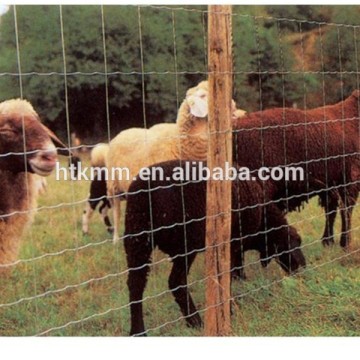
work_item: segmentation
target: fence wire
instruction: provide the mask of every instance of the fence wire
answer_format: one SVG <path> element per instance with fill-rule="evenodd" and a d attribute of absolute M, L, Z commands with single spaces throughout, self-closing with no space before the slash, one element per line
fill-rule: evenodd
<path fill-rule="evenodd" d="M 344 335 L 359 334 L 356 294 L 360 246 L 359 200 L 349 206 L 348 187 L 360 190 L 360 138 L 355 152 L 346 152 L 346 125 L 359 121 L 359 116 L 347 117 L 343 104 L 340 115 L 328 120 L 325 107 L 334 103 L 327 81 L 329 77 L 336 76 L 338 100 L 344 101 L 355 76 L 356 88 L 360 89 L 356 33 L 360 25 L 244 13 L 236 8 L 233 12 L 233 32 L 241 31 L 241 20 L 247 21 L 254 40 L 254 64 L 243 64 L 240 58 L 242 44 L 234 43 L 234 96 L 244 109 L 253 96 L 257 96 L 256 107 L 247 112 L 260 111 L 261 126 L 241 127 L 241 118 L 232 131 L 235 146 L 234 162 L 241 164 L 242 155 L 237 146 L 237 135 L 260 133 L 261 165 L 266 166 L 265 133 L 270 130 L 282 134 L 284 144 L 271 144 L 281 148 L 283 160 L 276 165 L 280 167 L 303 167 L 308 175 L 310 165 L 325 163 L 325 182 L 320 189 L 312 189 L 306 176 L 306 192 L 293 193 L 287 182 L 282 196 L 268 199 L 264 181 L 261 188 L 263 201 L 243 207 L 241 193 L 237 200 L 240 206 L 233 208 L 230 215 L 238 218 L 240 236 L 234 236 L 228 241 L 233 245 L 245 241 L 265 236 L 265 255 L 261 259 L 253 251 L 245 254 L 245 264 L 233 266 L 229 271 L 246 270 L 249 279 L 232 281 L 232 323 L 234 335 L 266 335 L 272 332 L 260 326 L 253 332 L 257 322 L 251 323 L 252 318 L 273 312 L 272 323 L 284 321 L 281 335 L 304 335 L 303 328 L 295 329 L 288 324 L 297 317 L 293 307 L 319 304 L 319 299 L 331 302 L 333 297 L 349 303 L 336 306 L 341 316 L 327 324 L 336 335 L 339 321 Z M 203 182 L 199 180 L 182 180 L 152 187 L 149 179 L 148 190 L 127 191 L 126 196 L 136 202 L 144 191 L 148 196 L 149 223 L 135 233 L 125 233 L 122 222 L 118 242 L 114 244 L 97 214 L 93 214 L 89 234 L 82 234 L 81 220 L 89 201 L 90 181 L 56 180 L 54 174 L 49 177 L 46 193 L 39 196 L 38 204 L 31 207 L 29 183 L 24 181 L 29 205 L 24 209 L 14 206 L 11 211 L 4 212 L 1 204 L 6 202 L 6 195 L 0 199 L 0 221 L 5 226 L 17 217 L 35 217 L 35 221 L 25 230 L 17 259 L 0 264 L 0 335 L 115 335 L 124 336 L 129 334 L 131 320 L 130 307 L 143 303 L 145 328 L 139 335 L 203 335 L 202 329 L 188 329 L 185 322 L 195 314 L 182 314 L 172 295 L 187 288 L 194 297 L 198 314 L 203 315 L 208 309 L 204 304 L 204 287 L 207 280 L 202 256 L 198 256 L 188 275 L 186 271 L 193 256 L 204 252 L 207 248 L 202 246 L 192 249 L 188 239 L 191 226 L 204 223 L 208 217 L 201 215 L 188 220 L 189 205 L 186 200 L 186 186 Z M 128 70 L 127 64 L 114 64 L 113 56 L 116 44 L 110 17 L 111 7 L 99 6 L 99 27 L 101 71 L 70 71 L 75 65 L 68 60 L 71 56 L 68 18 L 70 6 L 55 7 L 58 12 L 58 28 L 62 68 L 54 71 L 36 66 L 30 72 L 23 49 L 26 45 L 21 6 L 12 6 L 16 55 L 14 71 L 2 71 L 0 58 L 0 81 L 18 79 L 18 98 L 34 100 L 27 90 L 31 80 L 45 78 L 62 85 L 63 119 L 65 144 L 86 166 L 90 166 L 90 152 L 98 142 L 111 143 L 118 130 L 118 121 L 112 112 L 116 89 L 112 84 L 114 79 L 138 79 L 141 124 L 129 122 L 129 127 L 148 128 L 155 124 L 174 121 L 185 96 L 185 84 L 194 87 L 201 80 L 207 80 L 207 10 L 200 7 L 164 6 L 118 6 L 134 10 L 136 19 L 133 46 L 137 51 L 138 70 Z M 91 137 L 79 145 L 73 143 L 71 134 L 78 120 L 71 112 L 76 81 L 82 78 L 102 78 L 101 85 L 105 95 L 101 100 L 104 117 L 103 134 L 95 129 Z M 181 235 L 185 250 L 172 257 L 154 250 L 145 263 L 135 267 L 128 266 L 130 255 L 125 253 L 123 242 L 147 236 L 152 250 L 157 248 L 156 235 L 166 232 Z M 336 194 L 338 206 L 327 213 L 328 217 L 341 213 L 343 224 L 350 225 L 345 218 L 349 210 L 353 212 L 351 230 L 336 227 L 334 235 L 321 238 L 324 214 L 318 203 L 310 198 L 325 196 L 325 206 L 329 208 L 330 194 Z M 162 64 L 152 63 L 156 70 L 151 69 L 148 58 L 158 40 L 148 29 L 155 13 L 159 16 L 160 37 L 169 31 L 168 57 Z M 272 124 L 262 111 L 272 107 L 289 108 L 289 95 L 297 91 L 292 107 L 304 109 L 304 121 L 289 124 L 284 110 L 281 123 Z M 269 236 L 272 231 L 288 229 L 286 243 L 291 246 L 290 226 L 301 234 L 302 244 L 270 255 Z M 307 264 L 296 272 L 286 275 L 274 260 L 267 269 L 259 270 L 264 263 L 289 254 L 295 250 L 304 252 Z M 25 137 L 26 123 L 22 115 L 22 133 L 23 151 L 13 151 L 2 147 L 0 136 L 0 162 L 14 157 L 23 159 L 29 177 L 28 158 L 40 154 L 42 150 L 28 150 L 29 139 Z M 150 269 L 145 292 L 141 300 L 129 301 L 128 274 Z M 287 131 L 304 131 L 305 154 L 301 161 L 291 162 L 285 144 L 292 143 Z M 323 127 L 325 140 L 324 156 L 313 158 L 309 153 L 311 142 L 307 130 L 313 126 Z M 262 225 L 253 234 L 243 234 L 242 215 L 246 210 L 262 209 Z M 198 69 L 181 69 L 189 53 L 182 53 L 192 37 L 198 37 L 202 54 L 194 53 L 200 59 Z M 294 65 L 288 65 L 288 33 L 284 25 L 289 23 L 297 26 L 299 61 Z M 319 64 L 310 67 L 306 60 L 306 26 L 311 26 L 319 48 Z M 338 69 L 329 69 L 325 54 L 329 40 L 326 36 L 331 28 L 336 29 Z M 266 24 L 277 35 L 277 69 L 271 61 L 266 69 Z M 172 289 L 168 288 L 171 263 L 184 258 L 185 282 Z M 160 206 L 162 216 L 166 217 L 166 206 L 179 209 L 182 221 L 155 227 Z M 175 105 L 168 116 L 151 119 L 152 108 L 159 106 L 160 101 L 155 102 L 154 93 Z M 335 155 L 331 154 L 332 138 L 327 127 L 338 124 L 342 127 L 342 152 Z M 277 227 L 269 225 L 269 208 L 283 205 L 288 223 Z M 181 200 L 178 204 L 157 204 L 155 194 L 175 191 L 180 188 Z M 344 252 L 336 242 L 332 248 L 322 248 L 322 241 L 336 239 L 352 233 L 352 245 Z M 343 31 L 351 31 L 353 40 L 354 68 L 350 68 L 344 52 L 349 50 L 343 38 Z M 336 160 L 341 162 L 343 177 L 337 184 L 328 179 L 329 165 Z M 121 200 L 124 195 L 108 193 L 92 197 L 93 202 Z M 315 105 L 324 107 L 318 121 L 309 121 L 308 113 Z M 290 212 L 290 202 L 306 198 L 302 211 Z M 183 138 L 181 134 L 162 138 L 164 142 L 171 140 L 180 147 Z M 315 94 L 308 76 L 319 77 L 320 88 Z M 172 94 L 160 93 L 162 82 L 172 84 Z M 245 81 L 256 89 L 251 95 L 242 92 Z M 270 83 L 274 79 L 278 91 L 276 100 L 272 97 Z M 126 217 L 126 202 L 121 201 L 121 221 Z M 351 159 L 354 178 L 349 179 L 347 165 Z M 186 308 L 191 309 L 191 296 L 186 292 Z M 46 118 L 47 106 L 42 104 L 43 108 L 35 108 Z M 7 169 L 0 168 L 0 177 L 10 176 Z M 314 329 L 310 335 L 316 335 L 330 330 Z M 64 167 L 68 166 L 69 157 L 59 160 Z M 253 176 L 260 169 L 256 166 L 249 171 Z M 145 249 L 139 241 L 139 257 Z M 151 140 L 145 135 L 142 140 L 148 145 Z M 197 26 L 202 30 L 195 35 L 192 31 Z M 190 20 L 185 18 L 186 14 L 195 15 Z M 296 88 L 293 81 L 299 81 L 301 85 Z M 230 214 L 218 213 L 213 218 Z M 135 145 L 128 158 L 137 150 Z M 91 89 L 82 88 L 78 94 Z M 187 134 L 190 139 L 198 134 Z M 346 283 L 347 291 L 341 284 Z"/>

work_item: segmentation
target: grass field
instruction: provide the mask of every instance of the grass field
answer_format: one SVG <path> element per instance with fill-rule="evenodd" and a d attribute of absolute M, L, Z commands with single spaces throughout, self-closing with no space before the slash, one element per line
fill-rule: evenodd
<path fill-rule="evenodd" d="M 53 176 L 48 179 L 47 195 L 41 197 L 39 206 L 45 208 L 38 211 L 34 223 L 22 241 L 20 259 L 27 259 L 14 266 L 10 276 L 0 278 L 0 335 L 18 336 L 39 334 L 57 336 L 116 336 L 127 335 L 129 331 L 129 316 L 126 266 L 123 245 L 113 246 L 98 214 L 94 214 L 89 237 L 81 234 L 81 216 L 90 183 L 84 182 L 56 181 Z M 360 336 L 360 207 L 355 208 L 353 220 L 353 241 L 351 253 L 344 253 L 338 244 L 330 249 L 324 249 L 319 241 L 324 225 L 324 216 L 315 199 L 300 213 L 290 213 L 289 220 L 301 233 L 308 266 L 304 272 L 294 277 L 286 277 L 277 264 L 273 263 L 264 271 L 258 262 L 256 254 L 248 253 L 246 257 L 248 280 L 243 282 L 236 281 L 233 285 L 233 295 L 239 296 L 233 305 L 232 330 L 235 336 Z M 186 326 L 178 308 L 167 288 L 167 279 L 170 269 L 170 263 L 160 252 L 156 252 L 153 260 L 160 263 L 152 268 L 145 295 L 147 299 L 144 304 L 145 320 L 150 335 L 189 336 L 201 336 L 203 331 L 190 329 Z M 198 308 L 204 309 L 204 258 L 202 253 L 196 260 L 190 275 L 191 290 Z M 339 218 L 335 230 L 339 233 Z"/>

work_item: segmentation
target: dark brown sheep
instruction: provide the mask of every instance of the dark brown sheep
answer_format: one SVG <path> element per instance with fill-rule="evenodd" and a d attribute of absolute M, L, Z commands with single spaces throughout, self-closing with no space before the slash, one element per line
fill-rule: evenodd
<path fill-rule="evenodd" d="M 36 208 L 36 203 L 38 192 L 34 175 L 47 176 L 54 170 L 57 159 L 57 152 L 54 144 L 60 147 L 65 151 L 66 146 L 47 128 L 41 123 L 37 114 L 30 104 L 26 100 L 15 99 L 0 103 L 0 181 L 1 185 L 0 204 L 0 271 L 5 269 L 1 265 L 8 264 L 16 260 L 18 251 L 20 238 L 27 225 L 31 222 L 33 213 Z"/>
<path fill-rule="evenodd" d="M 263 166 L 270 168 L 280 166 L 298 166 L 304 168 L 304 181 L 267 181 L 265 188 L 267 200 L 285 199 L 277 204 L 289 212 L 296 209 L 315 195 L 319 196 L 327 214 L 326 224 L 323 239 L 324 245 L 333 242 L 333 225 L 339 200 L 344 205 L 341 211 L 342 219 L 342 231 L 340 245 L 345 248 L 349 245 L 351 236 L 351 215 L 360 189 L 359 180 L 360 157 L 359 142 L 360 135 L 359 110 L 359 91 L 354 91 L 351 96 L 339 103 L 306 111 L 287 108 L 276 108 L 249 114 L 238 121 L 234 121 L 234 160 L 255 171 Z"/>
<path fill-rule="evenodd" d="M 156 246 L 171 257 L 173 265 L 169 279 L 169 286 L 189 326 L 200 326 L 202 322 L 187 287 L 187 276 L 197 253 L 203 251 L 205 246 L 206 181 L 199 181 L 191 175 L 191 180 L 184 183 L 171 179 L 176 167 L 186 168 L 186 162 L 176 160 L 154 165 L 149 168 L 162 167 L 165 180 L 154 180 L 148 181 L 138 178 L 131 184 L 128 195 L 126 213 L 124 243 L 129 271 L 128 284 L 130 294 L 131 324 L 130 335 L 145 333 L 142 304 L 143 294 L 146 284 L 152 252 Z M 257 181 L 233 181 L 232 202 L 232 240 L 231 244 L 232 266 L 234 273 L 242 269 L 242 257 L 243 251 L 254 249 L 259 251 L 264 267 L 273 257 L 286 272 L 296 271 L 300 267 L 305 265 L 305 260 L 300 248 L 301 240 L 295 229 L 288 226 L 283 213 L 273 204 L 265 207 L 261 206 L 263 201 L 261 187 Z M 191 168 L 198 168 L 200 162 L 191 162 Z"/>

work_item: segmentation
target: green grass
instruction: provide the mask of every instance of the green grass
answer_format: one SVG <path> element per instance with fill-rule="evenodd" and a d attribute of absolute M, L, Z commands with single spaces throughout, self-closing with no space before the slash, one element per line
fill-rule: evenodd
<path fill-rule="evenodd" d="M 128 293 L 126 283 L 126 263 L 122 244 L 113 246 L 98 214 L 94 214 L 89 237 L 81 234 L 81 217 L 84 204 L 71 205 L 86 198 L 89 186 L 88 182 L 55 181 L 55 177 L 49 177 L 47 194 L 40 199 L 40 206 L 53 207 L 38 211 L 34 223 L 23 239 L 19 259 L 41 258 L 17 264 L 9 275 L 0 279 L 0 304 L 10 304 L 6 306 L 0 305 L 0 335 L 18 336 L 39 334 L 50 329 L 55 329 L 45 334 L 56 336 L 108 336 L 127 335 L 129 330 Z M 294 224 L 301 233 L 308 266 L 305 272 L 295 277 L 286 277 L 277 264 L 273 263 L 266 269 L 261 269 L 255 253 L 247 253 L 246 259 L 247 267 L 248 281 L 233 283 L 233 295 L 238 297 L 233 303 L 232 331 L 235 336 L 360 336 L 360 207 L 356 208 L 354 213 L 352 254 L 345 254 L 338 245 L 325 250 L 319 242 L 324 224 L 324 216 L 315 199 L 301 212 L 289 214 L 289 222 Z M 150 298 L 144 302 L 145 321 L 150 335 L 187 336 L 199 336 L 203 334 L 202 330 L 189 329 L 181 317 L 179 309 L 167 289 L 167 279 L 171 264 L 166 259 L 152 268 L 145 296 Z M 190 275 L 191 291 L 199 309 L 204 309 L 204 254 L 197 258 Z M 161 252 L 155 252 L 154 262 L 165 258 Z M 336 225 L 336 232 L 339 232 L 339 218 Z M 61 203 L 70 203 L 70 205 L 56 206 Z M 42 256 L 59 252 L 53 256 Z"/>

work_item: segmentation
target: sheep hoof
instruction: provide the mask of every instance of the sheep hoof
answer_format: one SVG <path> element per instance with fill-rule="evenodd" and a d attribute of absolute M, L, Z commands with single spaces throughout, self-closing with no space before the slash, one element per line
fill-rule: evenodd
<path fill-rule="evenodd" d="M 328 238 L 330 237 L 325 237 L 327 238 L 324 238 L 320 241 L 322 241 L 322 245 L 325 247 L 334 245 L 335 241 L 334 243 L 334 238 L 332 237 Z"/>
<path fill-rule="evenodd" d="M 114 245 L 118 244 L 120 239 L 118 238 L 120 237 L 114 237 L 113 239 L 113 243 Z"/>
<path fill-rule="evenodd" d="M 203 325 L 203 323 L 199 314 L 197 312 L 193 314 L 186 318 L 186 322 L 188 327 L 197 328 L 202 327 Z"/>
<path fill-rule="evenodd" d="M 343 234 L 340 239 L 340 245 L 345 251 L 349 250 L 350 240 L 349 236 Z"/>
<path fill-rule="evenodd" d="M 107 230 L 109 234 L 113 234 L 114 232 L 114 228 L 112 227 L 108 227 Z"/>

